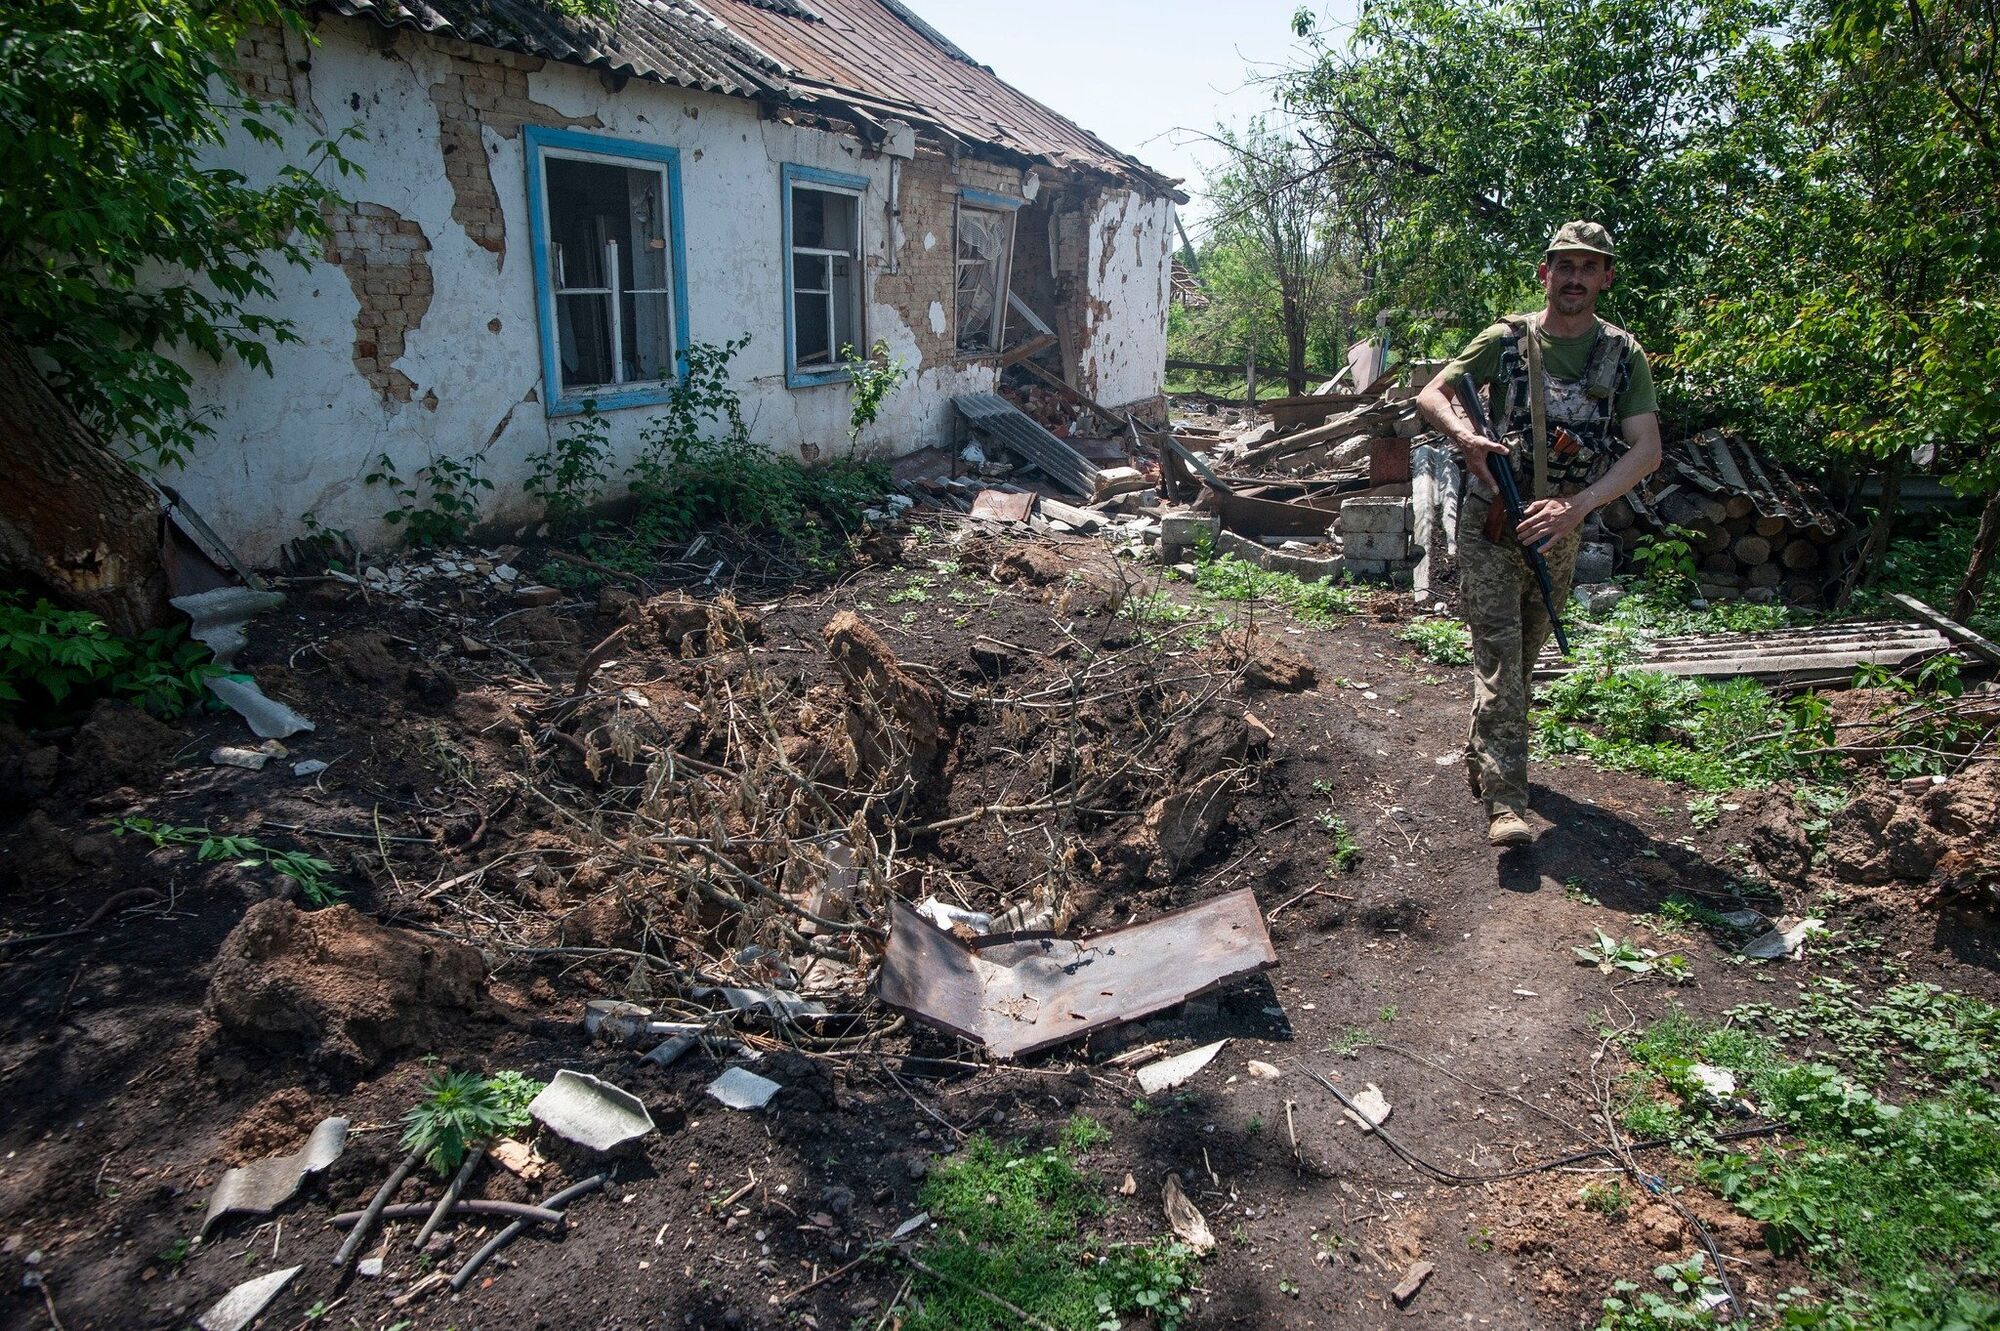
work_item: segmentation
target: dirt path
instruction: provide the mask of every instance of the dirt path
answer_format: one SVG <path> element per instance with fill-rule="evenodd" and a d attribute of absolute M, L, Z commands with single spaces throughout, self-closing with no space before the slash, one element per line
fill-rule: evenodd
<path fill-rule="evenodd" d="M 1462 671 L 1412 659 L 1387 598 L 1332 629 L 1295 629 L 1277 612 L 1255 615 L 1317 667 L 1316 690 L 1239 695 L 1272 734 L 1267 760 L 1208 849 L 1166 885 L 1100 884 L 1084 926 L 1105 926 L 1250 885 L 1273 920 L 1278 968 L 1153 1019 L 1010 1066 L 977 1070 L 956 1041 L 912 1027 L 864 1055 L 772 1053 L 757 1066 L 787 1088 L 763 1115 L 730 1113 L 702 1094 L 720 1066 L 696 1054 L 664 1072 L 580 1040 L 582 1002 L 628 991 L 635 974 L 605 961 L 507 962 L 492 983 L 497 1003 L 450 1018 L 353 1070 L 245 1049 L 220 1036 L 205 1002 L 213 959 L 266 877 L 105 837 L 104 820 L 141 808 L 160 821 L 335 826 L 417 835 L 420 809 L 443 810 L 428 832 L 460 850 L 422 867 L 435 876 L 547 835 L 486 808 L 452 815 L 436 775 L 411 757 L 427 746 L 475 750 L 506 690 L 461 678 L 451 699 L 433 685 L 339 673 L 334 664 L 371 625 L 415 634 L 347 604 L 309 605 L 298 632 L 260 645 L 259 677 L 323 719 L 311 749 L 369 773 L 325 789 L 278 772 L 241 777 L 187 761 L 230 729 L 214 720 L 86 795 L 50 788 L 8 842 L 9 921 L 20 934 L 57 933 L 122 886 L 156 886 L 175 908 L 0 952 L 0 1235 L 0 1322 L 30 1328 L 51 1322 L 37 1278 L 68 1329 L 182 1326 L 230 1285 L 279 1265 L 305 1264 L 263 1324 L 372 1327 L 874 1326 L 908 1272 L 876 1264 L 793 1297 L 916 1211 L 922 1175 L 969 1131 L 1045 1142 L 1078 1110 L 1111 1129 L 1085 1162 L 1109 1191 L 1129 1171 L 1137 1194 L 1111 1198 L 1114 1238 L 1158 1234 L 1161 1176 L 1178 1170 L 1218 1237 L 1191 1325 L 1295 1328 L 1423 1322 L 1536 1328 L 1588 1320 L 1613 1281 L 1693 1252 L 1696 1236 L 1666 1204 L 1643 1199 L 1614 1219 L 1577 1202 L 1585 1174 L 1558 1171 L 1485 1187 L 1431 1183 L 1350 1124 L 1305 1068 L 1384 1093 L 1397 1140 L 1444 1171 L 1486 1175 L 1601 1142 L 1600 1096 L 1617 1070 L 1604 1036 L 1681 1005 L 1711 1015 L 1828 972 L 1866 981 L 1898 952 L 1912 974 L 1991 994 L 1995 955 L 1984 938 L 1908 917 L 1842 919 L 1835 942 L 1787 966 L 1741 966 L 1702 937 L 1660 938 L 1640 919 L 1675 890 L 1728 898 L 1740 872 L 1728 830 L 1692 832 L 1681 792 L 1580 766 L 1538 767 L 1535 808 L 1550 823 L 1533 849 L 1500 855 L 1486 846 L 1457 760 L 1468 694 Z M 459 1066 L 595 1072 L 643 1096 L 661 1130 L 558 1239 L 523 1240 L 461 1295 L 391 1304 L 421 1271 L 465 1254 L 410 1252 L 406 1225 L 379 1282 L 336 1274 L 325 1216 L 365 1198 L 397 1159 L 395 1120 L 416 1096 L 432 1052 Z M 945 669 L 982 633 L 1048 650 L 1079 617 L 1056 586 L 1001 584 L 989 617 L 960 616 L 950 601 L 893 603 L 909 567 L 869 570 L 839 590 L 906 660 Z M 161 1256 L 192 1231 L 223 1167 L 295 1145 L 328 1112 L 353 1120 L 348 1154 L 273 1223 L 234 1220 L 184 1263 Z M 1228 1037 L 1220 1057 L 1181 1090 L 1147 1101 L 1107 1057 L 1158 1040 L 1174 1051 Z M 1033 824 L 986 821 L 960 831 L 940 855 L 1000 885 L 1032 858 Z M 1570 954 L 1595 929 L 1689 957 L 1691 984 L 1601 974 Z M 1746 1225 L 1694 1199 L 1744 1294 L 1770 1295 L 1796 1279 Z M 544 613 L 518 647 L 552 679 L 574 666 L 606 624 Z M 773 663 L 814 652 L 831 607 L 817 596 L 767 610 L 763 641 Z M 1329 869 L 1336 841 L 1318 814 L 1344 819 L 1362 850 L 1350 871 Z M 1406 1309 L 1388 1293 L 1420 1258 L 1437 1269 Z M 528 1200 L 546 1189 L 502 1177 L 489 1194 Z M 1015 769 L 996 764 L 989 795 L 1003 795 Z M 1282 1070 L 1275 1082 L 1248 1074 L 1253 1058 Z"/>

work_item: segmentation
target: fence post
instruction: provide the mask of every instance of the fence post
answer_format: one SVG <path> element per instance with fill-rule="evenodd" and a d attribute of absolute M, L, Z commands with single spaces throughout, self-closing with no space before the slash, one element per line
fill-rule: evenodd
<path fill-rule="evenodd" d="M 1246 350 L 1245 368 L 1246 384 L 1246 406 L 1254 409 L 1257 402 L 1257 382 L 1256 349 L 1253 342 Z"/>

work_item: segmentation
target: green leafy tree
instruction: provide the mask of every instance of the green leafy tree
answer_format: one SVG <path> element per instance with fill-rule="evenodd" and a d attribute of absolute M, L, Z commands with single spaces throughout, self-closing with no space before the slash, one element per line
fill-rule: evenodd
<path fill-rule="evenodd" d="M 135 458 L 153 465 L 177 464 L 208 428 L 190 408 L 191 375 L 175 353 L 189 351 L 269 368 L 269 345 L 293 338 L 285 320 L 247 308 L 273 292 L 273 264 L 311 262 L 325 235 L 324 213 L 341 202 L 331 180 L 352 171 L 335 138 L 316 141 L 260 186 L 212 158 L 232 130 L 275 145 L 298 116 L 288 107 L 255 103 L 230 78 L 238 38 L 255 25 L 285 24 L 304 34 L 303 19 L 285 0 L 16 0 L 0 36 L 0 276 L 0 325 L 33 351 L 51 384 L 100 435 L 127 443 Z"/>

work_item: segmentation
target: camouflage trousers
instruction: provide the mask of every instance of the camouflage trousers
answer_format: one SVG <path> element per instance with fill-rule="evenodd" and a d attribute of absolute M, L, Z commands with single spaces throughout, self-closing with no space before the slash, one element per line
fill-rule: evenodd
<path fill-rule="evenodd" d="M 1553 631 L 1534 576 L 1511 534 L 1496 544 L 1485 540 L 1484 528 L 1492 501 L 1478 493 L 1478 482 L 1469 482 L 1462 501 L 1457 533 L 1460 599 L 1470 633 L 1475 668 L 1469 742 L 1465 754 L 1468 780 L 1490 816 L 1503 808 L 1524 814 L 1528 807 L 1528 717 L 1534 662 Z M 1568 600 L 1581 534 L 1574 532 L 1545 552 L 1558 608 Z"/>

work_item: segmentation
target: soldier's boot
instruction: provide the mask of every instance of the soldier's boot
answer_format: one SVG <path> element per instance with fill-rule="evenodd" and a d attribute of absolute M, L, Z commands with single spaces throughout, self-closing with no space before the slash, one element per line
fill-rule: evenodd
<path fill-rule="evenodd" d="M 1528 845 L 1533 841 L 1533 831 L 1520 813 L 1512 809 L 1503 807 L 1493 811 L 1489 818 L 1488 838 L 1490 844 L 1500 847 L 1516 847 Z"/>

